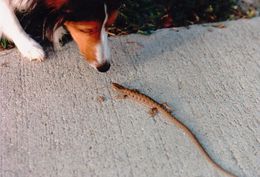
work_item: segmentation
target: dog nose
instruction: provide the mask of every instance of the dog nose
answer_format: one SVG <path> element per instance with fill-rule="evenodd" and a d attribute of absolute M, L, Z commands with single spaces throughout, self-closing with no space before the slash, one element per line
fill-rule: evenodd
<path fill-rule="evenodd" d="M 97 67 L 97 70 L 100 72 L 107 72 L 110 68 L 111 64 L 110 66 L 110 63 L 107 62 Z"/>

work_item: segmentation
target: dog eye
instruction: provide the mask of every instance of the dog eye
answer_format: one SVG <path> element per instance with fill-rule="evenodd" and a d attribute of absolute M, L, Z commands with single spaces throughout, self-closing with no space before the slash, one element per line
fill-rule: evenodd
<path fill-rule="evenodd" d="M 79 29 L 80 32 L 86 33 L 90 34 L 95 33 L 95 30 L 93 29 Z"/>

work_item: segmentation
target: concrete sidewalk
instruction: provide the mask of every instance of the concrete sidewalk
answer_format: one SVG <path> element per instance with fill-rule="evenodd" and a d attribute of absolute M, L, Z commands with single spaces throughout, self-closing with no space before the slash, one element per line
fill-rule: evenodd
<path fill-rule="evenodd" d="M 22 58 L 16 49 L 0 53 L 0 177 L 150 177 L 217 177 L 222 175 L 213 169 L 200 155 L 186 136 L 178 129 L 166 121 L 160 114 L 151 119 L 146 108 L 131 101 L 114 99 L 115 95 L 111 90 L 110 85 L 111 81 L 117 82 L 129 87 L 138 89 L 154 98 L 160 102 L 167 102 L 174 110 L 174 114 L 182 121 L 191 128 L 213 158 L 225 168 L 241 177 L 255 177 L 260 176 L 260 129 L 259 125 L 260 111 L 260 18 L 225 23 L 226 28 L 222 29 L 212 27 L 211 25 L 193 26 L 189 29 L 183 28 L 161 30 L 150 36 L 133 35 L 111 38 L 112 54 L 113 61 L 111 70 L 106 74 L 101 74 L 93 70 L 79 55 L 74 43 L 68 43 L 61 52 L 51 53 L 49 59 L 42 63 L 34 62 L 29 62 Z"/>

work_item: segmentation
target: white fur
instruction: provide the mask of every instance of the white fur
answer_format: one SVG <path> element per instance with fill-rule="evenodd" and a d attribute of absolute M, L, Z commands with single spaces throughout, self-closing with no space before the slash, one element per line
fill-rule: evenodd
<path fill-rule="evenodd" d="M 45 54 L 42 48 L 38 43 L 28 36 L 22 28 L 19 22 L 14 13 L 15 9 L 21 10 L 25 10 L 31 6 L 33 2 L 33 0 L 0 0 L 0 34 L 4 35 L 6 37 L 14 42 L 16 46 L 23 56 L 29 59 L 30 60 L 40 60 L 40 61 L 44 60 L 45 56 Z"/>
<path fill-rule="evenodd" d="M 97 44 L 95 48 L 96 48 L 96 53 L 97 63 L 95 64 L 99 65 L 99 63 L 103 63 L 103 55 L 102 48 L 101 44 Z"/>
<path fill-rule="evenodd" d="M 19 11 L 25 11 L 29 9 L 32 5 L 34 2 L 34 0 L 6 0 L 9 1 L 9 5 L 10 3 L 13 8 L 18 10 Z"/>
<path fill-rule="evenodd" d="M 105 3 L 104 8 L 105 14 L 105 18 L 102 25 L 101 34 L 101 43 L 96 46 L 96 54 L 97 60 L 99 64 L 102 64 L 108 61 L 109 61 L 110 55 L 110 53 L 108 43 L 108 35 L 105 29 L 105 27 L 108 17 L 107 11 L 107 7 Z"/>

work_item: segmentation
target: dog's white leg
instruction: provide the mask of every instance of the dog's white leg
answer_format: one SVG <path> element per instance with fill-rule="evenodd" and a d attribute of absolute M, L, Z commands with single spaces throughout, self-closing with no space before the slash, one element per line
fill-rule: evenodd
<path fill-rule="evenodd" d="M 65 27 L 60 26 L 62 27 L 57 28 L 54 32 L 53 37 L 53 42 L 52 40 L 54 49 L 55 50 L 57 51 L 62 49 L 61 41 L 63 36 L 68 33 L 67 32 L 64 28 Z"/>
<path fill-rule="evenodd" d="M 22 28 L 18 20 L 15 15 L 13 10 L 7 0 L 0 0 L 0 28 L 1 30 L 3 35 L 14 42 L 19 51 L 21 52 L 23 56 L 31 60 L 40 60 L 40 61 L 44 60 L 45 56 L 45 54 L 41 46 L 35 41 L 28 36 Z"/>

